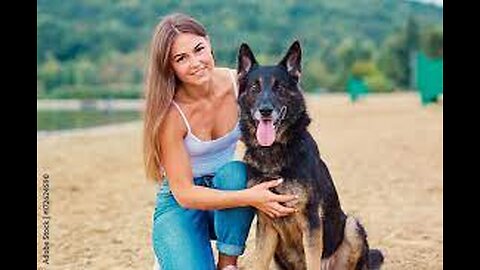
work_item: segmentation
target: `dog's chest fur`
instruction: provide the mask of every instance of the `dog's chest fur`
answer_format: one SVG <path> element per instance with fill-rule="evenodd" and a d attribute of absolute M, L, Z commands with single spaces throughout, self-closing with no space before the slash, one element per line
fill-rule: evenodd
<path fill-rule="evenodd" d="M 248 166 L 248 187 L 267 181 L 282 178 L 283 182 L 279 185 L 271 189 L 273 193 L 297 195 L 298 199 L 294 202 L 288 202 L 284 203 L 285 206 L 294 207 L 301 211 L 305 210 L 307 203 L 316 208 L 317 208 L 320 201 L 321 194 L 318 189 L 318 179 L 311 168 L 319 158 L 318 153 L 312 154 L 313 149 L 317 149 L 315 142 L 312 140 L 306 140 L 301 138 L 297 138 L 297 143 L 289 146 L 277 144 L 265 149 L 259 148 L 255 148 L 247 149 L 244 160 Z M 315 200 L 312 200 L 312 194 L 317 194 Z M 304 132 L 305 136 L 309 136 L 308 132 Z"/>
<path fill-rule="evenodd" d="M 304 210 L 308 200 L 308 194 L 305 185 L 300 183 L 302 182 L 298 179 L 284 178 L 283 182 L 279 185 L 275 187 L 270 189 L 273 192 L 277 194 L 286 194 L 295 195 L 299 197 L 294 201 L 282 203 L 282 205 L 289 207 L 294 207 L 301 211 Z M 280 176 L 276 177 L 257 177 L 249 179 L 248 186 L 250 187 L 262 182 L 266 181 L 267 178 L 271 180 L 279 178 Z"/>
<path fill-rule="evenodd" d="M 302 240 L 303 236 L 301 226 L 308 226 L 309 230 L 316 228 L 321 224 L 327 233 L 324 237 L 325 248 L 322 257 L 329 256 L 335 250 L 342 238 L 342 232 L 337 229 L 343 221 L 343 214 L 338 203 L 337 195 L 326 166 L 321 159 L 316 143 L 308 132 L 304 132 L 291 140 L 289 145 L 274 145 L 268 149 L 256 148 L 247 148 L 244 159 L 248 167 L 248 187 L 267 181 L 282 178 L 283 182 L 279 185 L 271 189 L 273 193 L 298 195 L 298 200 L 284 203 L 285 206 L 294 207 L 300 211 L 285 217 L 273 219 L 258 211 L 258 226 L 272 225 L 279 236 L 279 242 L 275 253 L 286 262 L 296 265 L 304 263 L 304 253 Z M 303 269 L 301 266 L 294 269 Z"/>

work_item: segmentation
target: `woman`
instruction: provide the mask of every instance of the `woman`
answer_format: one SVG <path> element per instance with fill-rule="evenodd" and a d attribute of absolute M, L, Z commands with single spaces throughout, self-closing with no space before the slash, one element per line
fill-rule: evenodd
<path fill-rule="evenodd" d="M 246 189 L 246 168 L 242 162 L 233 160 L 236 144 L 240 137 L 238 122 L 239 113 L 236 101 L 237 89 L 234 70 L 216 67 L 209 39 L 203 26 L 192 18 L 182 14 L 173 14 L 163 18 L 156 28 L 151 42 L 149 64 L 146 76 L 146 104 L 144 120 L 144 154 L 147 177 L 158 181 L 159 187 L 153 220 L 152 239 L 155 253 L 162 270 L 215 269 L 215 264 L 210 243 L 210 239 L 216 239 L 219 253 L 217 269 L 237 269 L 237 258 L 244 252 L 245 244 L 254 214 L 252 206 L 273 217 L 280 217 L 293 213 L 296 209 L 284 207 L 279 203 L 294 200 L 295 196 L 274 194 L 268 189 L 279 184 L 281 179 L 268 182 Z"/>

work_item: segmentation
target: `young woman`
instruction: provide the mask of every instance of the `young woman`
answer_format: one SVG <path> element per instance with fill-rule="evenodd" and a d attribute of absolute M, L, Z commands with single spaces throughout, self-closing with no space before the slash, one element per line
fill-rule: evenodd
<path fill-rule="evenodd" d="M 146 105 L 144 119 L 144 155 L 147 176 L 159 183 L 153 220 L 152 239 L 155 255 L 162 270 L 191 270 L 237 269 L 237 258 L 244 252 L 245 244 L 254 214 L 254 207 L 275 218 L 291 214 L 296 210 L 282 206 L 280 202 L 295 200 L 294 196 L 273 194 L 268 189 L 280 184 L 281 178 L 246 189 L 246 168 L 242 162 L 233 160 L 236 145 L 241 136 L 238 122 L 239 113 L 236 99 L 237 95 L 236 74 L 234 70 L 216 67 L 209 38 L 204 27 L 194 19 L 183 14 L 172 14 L 163 18 L 156 27 L 151 43 L 148 69 L 146 75 Z M 216 239 L 219 255 L 216 267 L 210 243 L 212 239 Z"/>

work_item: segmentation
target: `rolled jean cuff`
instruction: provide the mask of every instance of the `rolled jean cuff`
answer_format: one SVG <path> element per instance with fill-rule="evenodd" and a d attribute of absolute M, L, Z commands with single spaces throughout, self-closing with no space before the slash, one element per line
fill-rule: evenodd
<path fill-rule="evenodd" d="M 227 244 L 217 241 L 217 248 L 220 253 L 230 256 L 238 256 L 242 255 L 245 249 L 245 246 L 243 246 Z"/>

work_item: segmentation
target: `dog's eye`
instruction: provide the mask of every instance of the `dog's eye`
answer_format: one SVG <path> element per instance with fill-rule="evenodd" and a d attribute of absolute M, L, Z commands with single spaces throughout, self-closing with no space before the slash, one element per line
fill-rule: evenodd
<path fill-rule="evenodd" d="M 258 84 L 253 84 L 252 86 L 251 84 L 250 91 L 251 91 L 255 93 L 261 92 L 260 91 L 260 86 L 259 88 Z"/>
<path fill-rule="evenodd" d="M 284 85 L 277 81 L 275 81 L 273 85 L 272 89 L 277 92 L 281 92 L 285 91 L 286 88 L 285 85 Z"/>
<path fill-rule="evenodd" d="M 285 90 L 285 87 L 281 85 L 276 85 L 274 88 L 275 91 L 277 91 L 281 92 Z"/>

